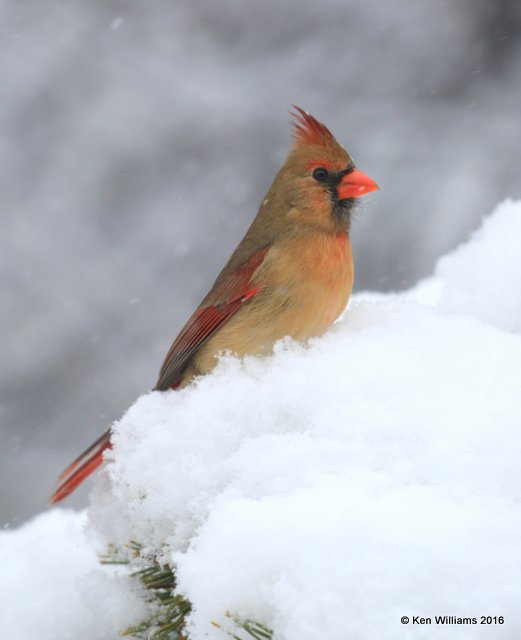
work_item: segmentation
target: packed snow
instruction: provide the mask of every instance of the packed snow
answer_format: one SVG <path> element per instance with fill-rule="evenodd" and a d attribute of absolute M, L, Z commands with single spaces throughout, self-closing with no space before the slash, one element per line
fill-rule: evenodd
<path fill-rule="evenodd" d="M 8 640 L 116 640 L 118 632 L 146 616 L 145 604 L 124 569 L 100 566 L 96 554 L 109 543 L 141 542 L 149 552 L 177 565 L 180 591 L 195 605 L 188 626 L 190 640 L 224 640 L 229 636 L 212 622 L 231 628 L 226 612 L 270 626 L 277 640 L 392 640 L 435 638 L 517 640 L 521 635 L 521 573 L 519 452 L 521 357 L 521 201 L 502 203 L 467 243 L 439 261 L 434 276 L 404 295 L 357 295 L 344 315 L 325 335 L 304 345 L 282 340 L 271 357 L 240 360 L 225 354 L 214 372 L 181 391 L 145 394 L 114 427 L 114 447 L 104 471 L 98 474 L 88 514 L 54 509 L 17 530 L 0 533 L 0 638 Z M 476 619 L 476 624 L 436 625 L 435 615 Z M 503 616 L 504 624 L 481 625 L 481 616 Z M 431 624 L 414 624 L 413 617 L 431 618 Z"/>

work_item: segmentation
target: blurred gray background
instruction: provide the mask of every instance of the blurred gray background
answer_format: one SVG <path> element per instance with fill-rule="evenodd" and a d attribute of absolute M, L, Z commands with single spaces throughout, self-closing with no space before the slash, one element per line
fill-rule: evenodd
<path fill-rule="evenodd" d="M 430 274 L 437 257 L 461 242 L 497 202 L 508 196 L 521 197 L 521 2 L 514 0 L 344 0 L 157 0 L 0 0 L 0 231 L 2 347 L 0 414 L 0 523 L 13 528 L 43 508 L 58 473 L 155 381 L 159 365 L 177 331 L 205 293 L 247 227 L 289 146 L 289 105 L 299 104 L 325 122 L 382 190 L 362 202 L 353 231 L 358 289 L 399 290 Z M 82 507 L 87 501 L 84 487 L 65 504 Z"/>

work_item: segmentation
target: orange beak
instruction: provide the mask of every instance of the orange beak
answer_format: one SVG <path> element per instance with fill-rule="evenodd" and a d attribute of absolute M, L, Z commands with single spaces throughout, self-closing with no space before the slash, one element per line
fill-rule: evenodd
<path fill-rule="evenodd" d="M 341 200 L 349 198 L 356 198 L 379 189 L 378 185 L 368 176 L 357 169 L 356 169 L 345 175 L 338 187 L 338 198 Z"/>

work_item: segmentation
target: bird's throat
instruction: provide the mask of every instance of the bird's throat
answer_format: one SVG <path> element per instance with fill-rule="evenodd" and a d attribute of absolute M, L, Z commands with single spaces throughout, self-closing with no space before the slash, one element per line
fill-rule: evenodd
<path fill-rule="evenodd" d="M 334 196 L 332 210 L 331 214 L 334 220 L 335 224 L 340 230 L 348 232 L 350 231 L 351 220 L 356 202 L 354 198 L 340 200 Z"/>

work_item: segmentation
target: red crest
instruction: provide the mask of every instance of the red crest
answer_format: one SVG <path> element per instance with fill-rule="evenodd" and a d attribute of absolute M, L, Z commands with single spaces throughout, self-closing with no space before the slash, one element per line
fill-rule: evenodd
<path fill-rule="evenodd" d="M 293 105 L 294 112 L 290 112 L 294 120 L 294 129 L 293 134 L 296 142 L 302 142 L 307 144 L 322 145 L 327 145 L 334 141 L 334 137 L 326 126 L 315 119 L 312 115 L 295 105 Z"/>

